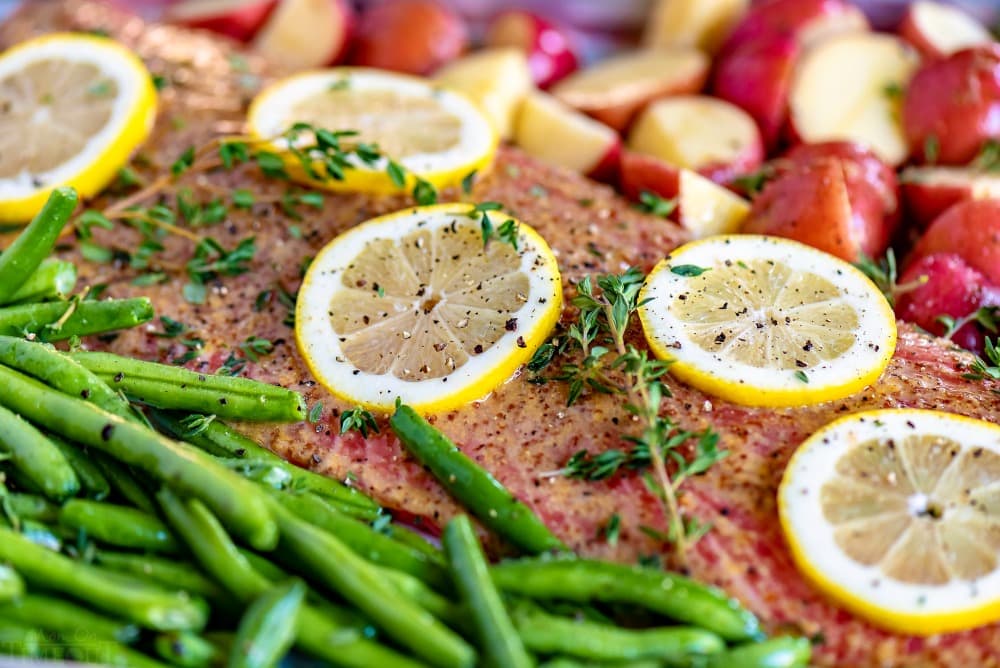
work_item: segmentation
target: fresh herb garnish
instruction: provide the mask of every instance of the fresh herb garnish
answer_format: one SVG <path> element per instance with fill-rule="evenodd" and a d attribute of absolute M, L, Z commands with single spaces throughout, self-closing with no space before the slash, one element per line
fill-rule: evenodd
<path fill-rule="evenodd" d="M 896 258 L 893 249 L 889 248 L 881 259 L 875 260 L 862 253 L 859 260 L 853 265 L 867 276 L 883 294 L 891 306 L 895 305 L 896 299 L 901 295 L 911 291 L 927 283 L 930 278 L 926 275 L 921 275 L 914 281 L 903 284 L 897 283 L 898 277 Z"/>
<path fill-rule="evenodd" d="M 602 528 L 601 532 L 603 533 L 605 541 L 611 547 L 617 546 L 620 533 L 620 517 L 616 512 L 610 516 L 608 520 Z"/>
<path fill-rule="evenodd" d="M 1000 142 L 994 139 L 989 139 L 984 143 L 972 164 L 977 170 L 992 172 L 1000 170 Z"/>
<path fill-rule="evenodd" d="M 488 246 L 494 238 L 511 245 L 516 251 L 518 248 L 518 238 L 519 226 L 517 222 L 512 219 L 505 220 L 497 229 L 493 224 L 488 212 L 503 210 L 503 205 L 498 202 L 488 201 L 474 205 L 466 215 L 470 218 L 479 219 L 484 249 Z"/>
<path fill-rule="evenodd" d="M 621 395 L 624 400 L 624 408 L 635 417 L 639 433 L 622 433 L 622 439 L 633 444 L 629 450 L 610 450 L 597 454 L 581 451 L 572 456 L 557 474 L 588 480 L 600 480 L 610 477 L 624 468 L 649 474 L 648 483 L 661 503 L 669 529 L 667 535 L 679 554 L 683 554 L 689 542 L 698 536 L 688 530 L 694 527 L 681 512 L 677 499 L 679 487 L 689 477 L 700 474 L 728 455 L 728 451 L 718 449 L 718 436 L 712 431 L 691 432 L 680 429 L 669 417 L 660 415 L 661 401 L 671 393 L 662 380 L 668 369 L 668 362 L 651 358 L 648 352 L 626 342 L 625 334 L 640 304 L 638 295 L 645 278 L 639 269 L 633 268 L 620 275 L 602 275 L 593 280 L 589 276 L 576 283 L 576 294 L 570 302 L 579 310 L 576 321 L 561 328 L 550 341 L 542 345 L 529 362 L 527 368 L 535 374 L 532 382 L 560 381 L 567 383 L 567 405 L 573 405 L 590 392 Z M 540 375 L 557 360 L 562 362 L 551 376 Z M 676 467 L 673 477 L 668 474 L 666 464 L 668 458 Z M 693 449 L 693 457 L 683 454 L 689 449 Z"/>
<path fill-rule="evenodd" d="M 677 202 L 676 198 L 670 199 L 666 199 L 650 191 L 643 190 L 639 195 L 639 199 L 638 208 L 643 211 L 659 217 L 668 217 L 673 213 L 677 206 Z"/>
<path fill-rule="evenodd" d="M 776 176 L 777 172 L 773 165 L 766 164 L 756 171 L 733 178 L 732 182 L 734 186 L 743 191 L 747 196 L 751 198 L 761 192 L 766 184 Z"/>
<path fill-rule="evenodd" d="M 697 266 L 697 265 L 686 264 L 684 265 L 675 265 L 670 267 L 670 270 L 673 274 L 684 277 L 697 277 L 710 270 L 710 268 Z"/>
<path fill-rule="evenodd" d="M 373 414 L 362 406 L 357 406 L 353 408 L 345 410 L 340 414 L 340 433 L 345 434 L 351 431 L 357 431 L 366 439 L 370 432 L 375 433 L 379 433 L 379 427 Z"/>
<path fill-rule="evenodd" d="M 975 323 L 991 333 L 997 333 L 1000 322 L 1000 306 L 984 306 L 964 316 L 957 318 L 947 315 L 938 315 L 935 320 L 945 326 L 945 331 L 940 335 L 946 339 L 950 339 L 967 324 Z"/>
<path fill-rule="evenodd" d="M 1000 380 L 1000 349 L 998 349 L 999 340 L 986 337 L 984 347 L 984 351 L 987 359 L 985 360 L 977 355 L 970 372 L 963 375 L 964 378 L 971 380 L 983 380 L 988 378 L 994 380 Z"/>
<path fill-rule="evenodd" d="M 923 146 L 924 157 L 927 163 L 933 164 L 937 162 L 940 150 L 940 143 L 938 138 L 935 134 L 930 134 L 925 139 Z"/>
<path fill-rule="evenodd" d="M 226 219 L 230 207 L 249 209 L 258 203 L 274 205 L 290 218 L 299 219 L 299 207 L 322 208 L 324 200 L 323 194 L 290 189 L 279 198 L 259 196 L 245 189 L 237 189 L 228 194 L 206 185 L 183 187 L 183 181 L 196 174 L 235 169 L 245 164 L 255 165 L 266 178 L 285 180 L 289 178 L 284 157 L 264 147 L 274 142 L 285 145 L 288 153 L 306 175 L 319 183 L 343 179 L 346 171 L 363 166 L 375 169 L 382 161 L 391 180 L 402 188 L 410 180 L 414 199 L 421 205 L 437 202 L 437 190 L 431 183 L 408 172 L 402 165 L 382 154 L 378 146 L 357 140 L 357 132 L 350 130 L 330 131 L 304 123 L 297 123 L 278 136 L 265 141 L 247 137 L 226 137 L 212 140 L 199 147 L 189 146 L 171 163 L 169 173 L 145 183 L 131 167 L 124 167 L 119 174 L 119 188 L 141 188 L 103 210 L 87 210 L 76 218 L 75 225 L 82 253 L 95 262 L 109 262 L 123 258 L 132 268 L 154 274 L 141 282 L 156 283 L 163 275 L 163 265 L 156 258 L 165 249 L 161 239 L 168 234 L 184 237 L 195 244 L 194 258 L 186 264 L 191 281 L 181 290 L 184 297 L 193 303 L 204 303 L 207 296 L 206 281 L 242 273 L 252 258 L 253 239 L 244 239 L 233 249 L 224 249 L 218 241 L 197 234 L 190 229 L 220 223 Z M 93 240 L 92 227 L 112 229 L 117 221 L 138 229 L 143 236 L 138 248 L 128 251 L 101 246 Z M 210 190 L 211 196 L 205 199 L 197 195 L 198 190 Z"/>
<path fill-rule="evenodd" d="M 900 99 L 904 92 L 902 87 L 899 82 L 891 81 L 883 86 L 882 92 L 888 99 L 893 100 Z"/>
<path fill-rule="evenodd" d="M 252 335 L 239 344 L 239 348 L 250 361 L 258 362 L 261 356 L 270 354 L 274 349 L 274 345 L 270 340 Z"/>

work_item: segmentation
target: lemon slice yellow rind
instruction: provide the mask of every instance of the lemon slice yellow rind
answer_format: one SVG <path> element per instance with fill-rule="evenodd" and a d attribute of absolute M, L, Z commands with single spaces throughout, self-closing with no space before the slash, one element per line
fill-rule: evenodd
<path fill-rule="evenodd" d="M 465 96 L 421 78 L 367 68 L 340 67 L 303 72 L 271 84 L 254 99 L 249 109 L 247 123 L 250 134 L 269 142 L 272 148 L 284 156 L 289 174 L 298 181 L 335 191 L 357 191 L 378 194 L 398 194 L 401 190 L 386 173 L 387 158 L 392 158 L 406 169 L 406 184 L 402 190 L 412 189 L 416 176 L 439 188 L 456 185 L 472 172 L 483 174 L 491 167 L 499 139 L 488 118 Z M 297 160 L 287 152 L 287 142 L 277 138 L 295 122 L 305 122 L 330 131 L 355 130 L 362 132 L 358 140 L 378 143 L 385 156 L 370 167 L 355 159 L 342 180 L 313 180 L 306 174 Z M 441 147 L 435 146 L 434 138 L 440 139 Z M 405 155 L 396 149 L 405 146 Z"/>
<path fill-rule="evenodd" d="M 411 208 L 368 221 L 338 236 L 320 252 L 310 266 L 299 292 L 296 311 L 296 338 L 298 347 L 314 377 L 335 395 L 348 402 L 381 412 L 391 411 L 398 397 L 423 414 L 438 413 L 483 398 L 513 375 L 545 341 L 559 319 L 562 303 L 561 281 L 556 261 L 545 241 L 528 225 L 519 223 L 517 261 L 518 285 L 528 285 L 527 291 L 506 296 L 517 304 L 516 308 L 501 310 L 499 318 L 505 331 L 492 334 L 497 339 L 446 375 L 418 380 L 404 380 L 383 369 L 381 373 L 363 371 L 345 354 L 346 338 L 332 323 L 339 317 L 343 322 L 357 315 L 337 313 L 334 307 L 345 288 L 345 275 L 359 264 L 358 259 L 374 244 L 389 241 L 395 243 L 419 231 L 431 245 L 435 235 L 461 234 L 467 238 L 466 248 L 483 249 L 478 219 L 469 219 L 470 204 L 445 204 Z M 396 308 L 394 315 L 372 323 L 373 327 L 387 326 L 385 322 L 426 307 L 429 301 L 438 301 L 442 308 L 471 297 L 456 297 L 456 293 L 472 294 L 476 292 L 478 255 L 459 262 L 468 277 L 456 275 L 436 281 L 462 287 L 449 293 L 430 286 L 417 285 L 406 295 L 378 291 L 380 286 L 366 280 L 364 286 L 349 285 L 355 295 L 367 290 L 372 300 L 359 302 L 368 310 L 378 296 L 385 309 Z M 377 346 L 393 365 L 393 355 L 421 332 L 413 331 L 389 336 Z M 491 253 L 511 253 L 513 249 L 496 238 L 490 242 Z M 464 326 L 451 310 L 451 319 L 442 318 L 451 329 Z M 504 278 L 488 277 L 493 287 Z M 436 245 L 427 263 L 435 262 Z"/>
<path fill-rule="evenodd" d="M 155 122 L 157 96 L 150 74 L 141 60 L 121 44 L 103 37 L 73 33 L 53 33 L 21 43 L 0 55 L 0 83 L 26 66 L 46 60 L 65 61 L 70 64 L 92 64 L 116 86 L 117 92 L 109 121 L 94 135 L 88 139 L 83 149 L 70 160 L 47 172 L 32 175 L 23 174 L 16 178 L 0 179 L 0 220 L 7 222 L 25 222 L 36 214 L 53 188 L 64 185 L 74 186 L 83 198 L 94 196 L 113 180 L 121 167 L 126 164 L 133 151 L 146 140 Z"/>
<path fill-rule="evenodd" d="M 850 395 L 877 380 L 892 357 L 896 342 L 895 316 L 873 283 L 854 267 L 830 255 L 791 240 L 755 235 L 721 235 L 693 242 L 676 249 L 651 271 L 640 295 L 639 314 L 648 343 L 656 356 L 672 361 L 671 374 L 708 393 L 744 405 L 781 407 L 817 403 Z M 706 271 L 691 276 L 690 268 Z"/>
<path fill-rule="evenodd" d="M 965 630 L 1000 620 L 1000 567 L 977 578 L 957 578 L 933 584 L 901 581 L 885 574 L 880 562 L 865 564 L 848 556 L 837 539 L 850 539 L 849 533 L 836 534 L 829 518 L 832 502 L 823 500 L 822 486 L 835 476 L 840 460 L 853 449 L 876 441 L 892 449 L 909 436 L 937 439 L 960 452 L 945 451 L 937 455 L 961 463 L 975 476 L 990 468 L 995 475 L 1000 457 L 1000 426 L 983 421 L 933 410 L 887 409 L 847 415 L 818 430 L 801 445 L 789 462 L 778 492 L 778 507 L 781 525 L 794 561 L 802 574 L 833 601 L 882 628 L 910 635 L 928 635 Z M 949 512 L 963 518 L 981 512 L 984 526 L 994 526 L 1000 519 L 996 505 L 944 502 L 940 521 L 949 522 Z M 879 533 L 885 533 L 892 515 L 904 510 L 880 507 L 867 510 Z M 924 560 L 912 550 L 901 549 L 890 539 L 890 549 L 899 549 L 898 561 L 915 570 Z M 875 488 L 874 494 L 905 484 L 892 478 L 870 481 Z M 911 515 L 925 512 L 919 505 L 927 500 L 920 495 L 910 495 L 905 508 Z M 982 477 L 979 482 L 991 499 L 997 494 L 988 491 L 1000 485 L 1000 479 Z M 944 547 L 939 534 L 920 538 Z M 938 484 L 950 474 L 954 483 L 956 472 L 944 470 Z M 934 455 L 921 452 L 919 461 L 924 464 Z M 840 507 L 839 514 L 850 513 L 856 509 Z M 979 553 L 976 558 L 990 560 L 990 554 Z M 996 544 L 995 534 L 989 542 Z"/>

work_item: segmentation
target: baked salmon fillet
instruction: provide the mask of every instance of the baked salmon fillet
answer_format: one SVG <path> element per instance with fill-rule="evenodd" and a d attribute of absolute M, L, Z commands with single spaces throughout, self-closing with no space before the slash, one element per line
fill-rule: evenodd
<path fill-rule="evenodd" d="M 930 338 L 901 323 L 896 355 L 878 382 L 841 401 L 780 410 L 736 406 L 666 378 L 673 395 L 661 407 L 682 429 L 714 428 L 730 456 L 684 485 L 681 502 L 688 513 L 713 526 L 689 551 L 683 568 L 698 580 L 721 586 L 760 616 L 769 632 L 803 632 L 816 639 L 814 663 L 826 666 L 1000 666 L 1000 625 L 922 639 L 883 632 L 824 599 L 794 568 L 777 519 L 776 493 L 785 465 L 797 446 L 817 428 L 849 412 L 888 407 L 935 408 L 994 421 L 1000 419 L 1000 385 L 962 378 L 973 359 L 944 340 Z M 184 323 L 205 343 L 188 366 L 209 372 L 218 368 L 239 343 L 254 335 L 272 340 L 276 350 L 245 367 L 245 375 L 303 392 L 310 406 L 323 405 L 318 423 L 239 425 L 242 430 L 293 462 L 340 479 L 349 478 L 383 504 L 432 530 L 460 510 L 431 476 L 405 453 L 386 427 L 368 437 L 339 434 L 339 411 L 347 407 L 315 383 L 297 351 L 279 292 L 297 290 L 303 264 L 334 236 L 366 219 L 412 205 L 409 198 L 330 193 L 322 210 L 305 210 L 296 222 L 274 205 L 287 186 L 247 168 L 195 176 L 189 185 L 202 197 L 218 196 L 238 187 L 253 190 L 258 200 L 251 211 L 234 210 L 210 233 L 228 247 L 253 234 L 257 248 L 249 273 L 211 285 L 205 305 L 191 305 L 180 296 L 192 242 L 170 237 L 160 261 L 169 280 L 146 288 L 130 284 L 136 273 L 125 266 L 87 262 L 69 239 L 61 255 L 78 263 L 83 283 L 108 285 L 106 294 L 118 297 L 149 295 L 158 313 Z M 481 401 L 432 419 L 433 423 L 533 509 L 559 537 L 581 554 L 629 562 L 654 556 L 675 567 L 668 548 L 639 529 L 643 526 L 665 528 L 660 506 L 637 474 L 622 474 L 601 482 L 574 481 L 557 472 L 580 449 L 595 453 L 624 446 L 630 418 L 618 397 L 590 394 L 569 408 L 564 383 L 531 384 L 523 373 Z M 103 31 L 133 48 L 165 82 L 157 125 L 141 155 L 140 170 L 147 176 L 166 169 L 188 147 L 241 129 L 246 104 L 262 83 L 276 74 L 263 63 L 218 37 L 147 23 L 94 2 L 29 2 L 0 28 L 0 46 L 6 47 L 34 35 L 59 30 Z M 566 286 L 588 274 L 619 272 L 636 265 L 645 271 L 685 239 L 685 232 L 669 222 L 639 213 L 609 188 L 568 172 L 540 164 L 514 149 L 502 148 L 490 174 L 478 180 L 470 199 L 498 201 L 538 230 L 556 252 Z M 90 345 L 148 359 L 174 361 L 187 350 L 173 340 L 154 336 L 157 323 Z M 94 230 L 98 243 L 133 249 L 140 239 L 130 229 Z M 602 529 L 614 513 L 621 518 L 617 543 L 609 544 Z M 460 192 L 443 192 L 442 199 L 457 199 Z"/>

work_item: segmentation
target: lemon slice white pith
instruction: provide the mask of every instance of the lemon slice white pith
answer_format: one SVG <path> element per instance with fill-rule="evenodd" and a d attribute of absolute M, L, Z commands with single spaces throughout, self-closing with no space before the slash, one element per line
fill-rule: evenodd
<path fill-rule="evenodd" d="M 779 515 L 795 561 L 806 576 L 838 602 L 876 624 L 903 633 L 924 635 L 966 629 L 1000 619 L 1000 426 L 933 410 L 889 409 L 849 415 L 820 429 L 801 445 L 787 467 L 779 492 Z"/>
<path fill-rule="evenodd" d="M 481 171 L 489 165 L 496 150 L 497 138 L 487 117 L 470 101 L 458 93 L 443 89 L 421 78 L 365 68 L 332 68 L 301 73 L 275 83 L 259 94 L 248 111 L 248 127 L 252 135 L 265 139 L 274 139 L 298 121 L 331 131 L 354 130 L 360 133 L 356 140 L 377 144 L 383 155 L 396 161 L 409 171 L 437 187 L 457 184 L 472 171 Z M 370 166 L 354 160 L 354 169 L 346 170 L 344 181 L 326 181 L 319 185 L 333 189 L 388 193 L 400 191 L 385 172 L 386 162 L 385 158 Z M 289 165 L 292 176 L 304 180 L 308 179 L 292 160 Z M 288 148 L 282 139 L 275 142 L 278 149 Z"/>
<path fill-rule="evenodd" d="M 336 395 L 376 410 L 391 410 L 397 397 L 424 413 L 445 410 L 483 397 L 505 381 L 543 343 L 559 316 L 562 297 L 560 275 L 551 250 L 532 228 L 520 223 L 517 249 L 495 238 L 484 248 L 479 219 L 469 218 L 470 204 L 447 204 L 409 209 L 368 221 L 334 239 L 319 253 L 306 274 L 296 302 L 296 335 L 299 349 L 316 378 Z M 497 225 L 510 218 L 495 212 Z"/>
<path fill-rule="evenodd" d="M 705 391 L 737 403 L 776 406 L 809 404 L 847 396 L 877 379 L 893 355 L 896 338 L 895 318 L 889 305 L 874 285 L 854 267 L 828 254 L 787 239 L 754 235 L 715 236 L 680 247 L 657 265 L 647 278 L 639 301 L 649 300 L 638 310 L 647 340 L 657 357 L 673 360 L 672 374 Z"/>
<path fill-rule="evenodd" d="M 71 184 L 84 197 L 93 196 L 109 183 L 148 134 L 155 118 L 156 96 L 150 75 L 141 60 L 123 46 L 106 38 L 79 34 L 57 33 L 26 41 L 0 55 L 0 221 L 27 221 L 36 213 L 54 187 Z"/>

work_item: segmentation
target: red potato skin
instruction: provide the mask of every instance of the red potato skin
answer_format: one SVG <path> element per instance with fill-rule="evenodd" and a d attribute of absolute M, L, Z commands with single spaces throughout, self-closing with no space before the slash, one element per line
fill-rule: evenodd
<path fill-rule="evenodd" d="M 728 162 L 712 163 L 699 166 L 694 170 L 700 174 L 720 185 L 727 186 L 740 176 L 751 173 L 759 169 L 766 157 L 763 138 L 758 130 L 750 143 L 742 147 L 741 153 L 734 159 Z"/>
<path fill-rule="evenodd" d="M 935 220 L 918 241 L 907 259 L 907 268 L 927 256 L 937 253 L 954 253 L 959 255 L 972 267 L 983 273 L 991 283 L 1000 285 L 1000 199 L 964 200 L 951 207 Z"/>
<path fill-rule="evenodd" d="M 913 77 L 905 94 L 902 111 L 902 120 L 912 154 L 918 161 L 928 162 L 925 147 L 929 137 L 935 137 L 938 145 L 936 163 L 954 165 L 965 164 L 973 160 L 987 140 L 1000 137 L 1000 44 L 991 44 L 959 51 L 946 58 L 924 64 Z"/>
<path fill-rule="evenodd" d="M 728 50 L 759 39 L 779 35 L 795 38 L 798 42 L 808 38 L 809 24 L 815 24 L 850 13 L 857 13 L 857 9 L 850 3 L 843 0 L 764 0 L 755 4 L 734 29 L 722 48 L 722 54 Z"/>
<path fill-rule="evenodd" d="M 851 262 L 857 261 L 862 253 L 872 256 L 881 254 L 884 235 L 881 230 L 873 230 L 862 210 L 852 208 L 844 160 L 826 157 L 786 171 L 765 186 L 762 192 L 754 199 L 750 215 L 742 228 L 742 232 L 780 236 L 797 240 Z"/>
<path fill-rule="evenodd" d="M 630 200 L 638 202 L 642 192 L 647 191 L 665 199 L 675 199 L 677 205 L 667 218 L 682 225 L 684 219 L 683 200 L 681 189 L 681 169 L 661 159 L 632 151 L 623 150 L 621 161 L 621 175 L 619 185 L 621 190 Z"/>
<path fill-rule="evenodd" d="M 948 55 L 938 49 L 936 45 L 926 37 L 924 32 L 920 28 L 916 18 L 915 4 L 910 4 L 904 16 L 897 29 L 898 35 L 912 45 L 925 59 L 932 60 L 942 58 Z"/>
<path fill-rule="evenodd" d="M 215 16 L 191 20 L 175 19 L 170 15 L 169 8 L 166 14 L 166 19 L 191 28 L 207 30 L 223 35 L 242 42 L 248 42 L 265 22 L 277 4 L 277 0 L 258 0 L 249 3 L 237 10 L 225 15 Z"/>
<path fill-rule="evenodd" d="M 617 181 L 619 177 L 621 167 L 623 150 L 621 141 L 619 138 L 609 149 L 602 158 L 586 175 L 593 180 L 609 183 L 613 183 Z"/>
<path fill-rule="evenodd" d="M 907 180 L 905 171 L 901 178 L 901 187 L 902 197 L 907 214 L 907 220 L 912 222 L 918 230 L 924 230 L 939 216 L 952 206 L 963 200 L 974 198 L 972 183 L 936 183 L 932 181 Z"/>
<path fill-rule="evenodd" d="M 961 186 L 929 186 L 918 183 L 909 183 L 904 181 L 901 186 L 903 200 L 906 204 L 908 219 L 914 223 L 919 229 L 924 230 L 939 216 L 951 206 L 966 198 L 967 189 Z"/>
<path fill-rule="evenodd" d="M 787 102 L 794 66 L 801 49 L 794 36 L 774 34 L 724 49 L 717 60 L 713 80 L 712 90 L 716 96 L 742 108 L 754 118 L 760 130 L 767 150 L 773 150 L 781 137 L 788 113 Z"/>
<path fill-rule="evenodd" d="M 864 220 L 869 230 L 870 250 L 881 249 L 875 253 L 867 253 L 871 256 L 881 255 L 898 229 L 902 214 L 900 187 L 895 171 L 866 147 L 852 142 L 834 141 L 812 144 L 800 144 L 791 149 L 782 159 L 801 167 L 823 158 L 833 158 L 842 161 L 851 207 L 855 217 Z"/>
<path fill-rule="evenodd" d="M 939 316 L 946 315 L 957 319 L 972 313 L 983 306 L 1000 305 L 1000 290 L 981 272 L 968 265 L 959 255 L 952 253 L 936 253 L 926 256 L 911 265 L 899 278 L 898 286 L 915 286 L 897 297 L 895 311 L 898 318 L 915 324 L 938 336 L 945 334 L 945 325 L 938 321 Z M 969 323 L 954 333 L 951 340 L 964 348 L 982 354 L 985 333 L 974 323 Z"/>
<path fill-rule="evenodd" d="M 641 193 L 647 191 L 669 200 L 678 196 L 680 189 L 680 169 L 662 160 L 652 156 L 627 150 L 623 150 L 621 160 L 621 168 L 620 189 L 631 200 L 638 201 Z M 675 218 L 679 211 L 675 210 L 671 218 Z"/>
<path fill-rule="evenodd" d="M 915 6 L 911 4 L 908 8 L 904 16 L 897 29 L 899 36 L 910 44 L 925 58 L 932 60 L 940 58 L 944 56 L 925 36 L 923 32 L 918 25 L 915 16 Z"/>
<path fill-rule="evenodd" d="M 434 0 L 393 0 L 375 5 L 361 16 L 353 48 L 350 53 L 350 61 L 354 65 L 384 69 L 423 76 L 467 51 L 469 41 L 467 28 L 462 18 L 443 4 Z"/>
<path fill-rule="evenodd" d="M 520 10 L 511 10 L 502 12 L 493 18 L 484 41 L 487 47 L 512 46 L 523 49 L 527 55 L 529 69 L 533 80 L 539 88 L 546 89 L 578 68 L 579 60 L 567 35 L 557 27 L 538 15 Z M 505 22 L 522 21 L 530 28 L 525 34 L 531 35 L 531 44 L 513 43 L 509 38 L 505 38 L 501 27 Z"/>

